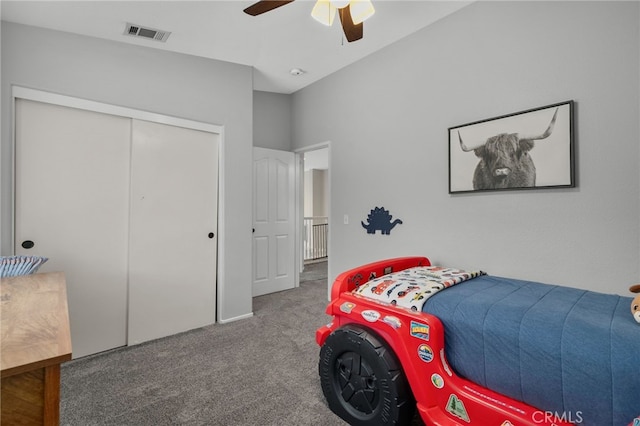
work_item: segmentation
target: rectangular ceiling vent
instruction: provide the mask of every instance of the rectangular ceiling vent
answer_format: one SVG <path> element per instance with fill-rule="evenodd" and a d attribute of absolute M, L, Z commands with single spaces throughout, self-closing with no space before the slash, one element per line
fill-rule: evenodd
<path fill-rule="evenodd" d="M 138 25 L 127 23 L 124 34 L 131 36 L 144 38 L 158 41 L 165 42 L 168 38 L 171 32 L 155 29 L 144 27 Z"/>

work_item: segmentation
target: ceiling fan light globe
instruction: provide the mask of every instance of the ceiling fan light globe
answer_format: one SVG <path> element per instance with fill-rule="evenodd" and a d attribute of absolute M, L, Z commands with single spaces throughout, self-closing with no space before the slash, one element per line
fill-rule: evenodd
<path fill-rule="evenodd" d="M 375 12 L 373 5 L 370 0 L 352 0 L 350 4 L 350 12 L 353 22 L 357 25 L 363 22 L 372 16 Z"/>
<path fill-rule="evenodd" d="M 330 0 L 330 2 L 335 8 L 340 9 L 341 9 L 349 5 L 350 1 L 351 0 Z"/>
<path fill-rule="evenodd" d="M 317 0 L 317 1 L 312 10 L 311 15 L 315 20 L 327 26 L 331 26 L 335 18 L 336 13 L 336 9 L 333 5 L 330 0 Z"/>

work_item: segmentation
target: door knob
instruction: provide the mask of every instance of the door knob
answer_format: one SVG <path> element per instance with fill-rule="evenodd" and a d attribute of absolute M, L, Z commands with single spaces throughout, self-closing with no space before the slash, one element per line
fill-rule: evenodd
<path fill-rule="evenodd" d="M 35 245 L 36 244 L 32 241 L 30 240 L 26 240 L 22 242 L 21 245 L 24 249 L 30 249 L 34 247 Z"/>
<path fill-rule="evenodd" d="M 212 232 L 211 231 L 208 235 L 208 238 L 212 239 L 213 237 L 214 239 L 215 234 Z"/>

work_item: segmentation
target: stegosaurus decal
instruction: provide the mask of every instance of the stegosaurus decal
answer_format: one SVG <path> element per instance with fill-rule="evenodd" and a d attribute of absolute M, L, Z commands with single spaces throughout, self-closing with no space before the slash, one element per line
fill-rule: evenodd
<path fill-rule="evenodd" d="M 375 207 L 370 213 L 367 218 L 367 224 L 361 221 L 362 226 L 366 229 L 368 234 L 374 234 L 379 229 L 383 235 L 389 235 L 392 229 L 397 225 L 403 223 L 401 219 L 397 219 L 392 222 L 392 217 L 384 207 Z"/>

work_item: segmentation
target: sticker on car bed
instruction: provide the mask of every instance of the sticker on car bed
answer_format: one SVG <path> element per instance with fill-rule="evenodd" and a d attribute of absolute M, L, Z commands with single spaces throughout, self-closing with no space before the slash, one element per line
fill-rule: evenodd
<path fill-rule="evenodd" d="M 345 313 L 350 314 L 353 309 L 353 308 L 357 305 L 351 302 L 344 302 L 340 307 L 340 311 L 344 312 Z"/>
<path fill-rule="evenodd" d="M 633 419 L 633 426 L 640 426 L 640 417 Z"/>
<path fill-rule="evenodd" d="M 465 407 L 461 399 L 454 394 L 451 394 L 447 403 L 446 410 L 448 412 L 454 416 L 459 418 L 463 420 L 469 424 L 470 420 Z"/>
<path fill-rule="evenodd" d="M 358 273 L 353 276 L 348 278 L 348 282 L 351 284 L 353 284 L 357 289 L 362 283 L 363 285 L 364 277 L 361 275 L 363 274 Z"/>
<path fill-rule="evenodd" d="M 413 321 L 411 321 L 410 330 L 410 335 L 419 339 L 429 341 L 429 325 Z"/>
<path fill-rule="evenodd" d="M 386 316 L 381 320 L 385 323 L 389 325 L 395 329 L 399 329 L 400 328 L 402 324 L 400 319 L 394 316 Z"/>
<path fill-rule="evenodd" d="M 442 389 L 444 386 L 444 380 L 440 374 L 434 373 L 431 377 L 431 381 L 434 386 L 439 389 Z"/>
<path fill-rule="evenodd" d="M 507 420 L 505 421 L 500 425 L 503 426 L 514 426 L 510 421 Z"/>
<path fill-rule="evenodd" d="M 431 362 L 433 359 L 433 351 L 430 346 L 429 346 L 425 344 L 421 344 L 418 348 L 417 353 L 418 351 L 418 355 L 422 361 L 427 362 Z"/>
<path fill-rule="evenodd" d="M 369 322 L 375 322 L 379 320 L 381 316 L 381 315 L 378 311 L 372 310 L 366 310 L 361 312 L 361 314 L 364 319 Z"/>

